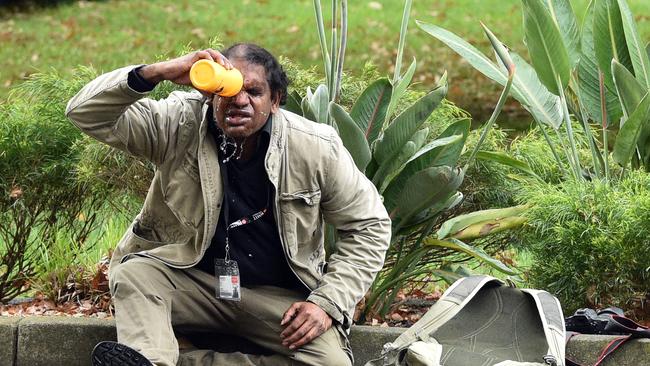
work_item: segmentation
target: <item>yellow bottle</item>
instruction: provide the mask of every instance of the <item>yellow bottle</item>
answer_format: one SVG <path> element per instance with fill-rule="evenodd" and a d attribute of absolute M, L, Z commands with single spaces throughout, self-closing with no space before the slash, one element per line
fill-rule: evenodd
<path fill-rule="evenodd" d="M 239 93 L 243 85 L 243 77 L 240 71 L 235 68 L 228 70 L 218 63 L 206 59 L 202 59 L 194 63 L 190 71 L 190 79 L 194 87 L 200 90 L 226 97 L 231 97 Z"/>

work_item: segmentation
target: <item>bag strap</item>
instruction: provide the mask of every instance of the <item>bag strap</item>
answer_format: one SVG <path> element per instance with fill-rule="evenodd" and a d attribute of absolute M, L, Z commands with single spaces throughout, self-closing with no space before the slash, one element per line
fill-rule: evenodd
<path fill-rule="evenodd" d="M 627 335 L 618 337 L 611 341 L 608 345 L 603 348 L 599 357 L 594 366 L 600 366 L 607 356 L 611 354 L 623 344 L 633 337 L 632 335 Z"/>
<path fill-rule="evenodd" d="M 548 349 L 546 358 L 550 361 L 555 361 L 560 366 L 564 363 L 565 357 L 565 350 L 566 338 L 564 320 L 562 309 L 558 299 L 546 291 L 530 289 L 522 289 L 522 291 L 528 294 L 534 299 L 548 344 Z"/>

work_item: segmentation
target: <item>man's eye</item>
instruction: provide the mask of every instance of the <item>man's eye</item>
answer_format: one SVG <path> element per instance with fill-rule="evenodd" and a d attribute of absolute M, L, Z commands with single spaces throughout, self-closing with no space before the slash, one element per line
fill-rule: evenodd
<path fill-rule="evenodd" d="M 250 95 L 257 96 L 261 95 L 261 91 L 258 89 L 251 89 L 246 91 Z"/>

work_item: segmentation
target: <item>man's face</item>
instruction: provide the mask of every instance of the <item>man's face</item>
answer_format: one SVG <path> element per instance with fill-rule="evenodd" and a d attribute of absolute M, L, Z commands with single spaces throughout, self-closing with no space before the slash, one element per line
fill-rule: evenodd
<path fill-rule="evenodd" d="M 266 72 L 263 66 L 251 63 L 241 59 L 230 60 L 234 67 L 241 71 L 244 80 L 242 90 L 236 95 L 232 97 L 225 97 L 215 96 L 212 103 L 217 126 L 227 135 L 238 141 L 241 141 L 259 131 L 264 125 L 271 113 L 277 113 L 279 106 L 279 98 L 272 95 L 266 77 Z"/>

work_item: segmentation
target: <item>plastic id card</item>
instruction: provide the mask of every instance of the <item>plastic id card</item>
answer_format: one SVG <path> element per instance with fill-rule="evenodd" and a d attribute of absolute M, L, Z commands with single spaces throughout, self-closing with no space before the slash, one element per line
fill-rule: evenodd
<path fill-rule="evenodd" d="M 219 299 L 235 301 L 241 301 L 241 287 L 239 269 L 236 261 L 216 258 L 215 263 L 216 291 L 216 297 Z"/>

